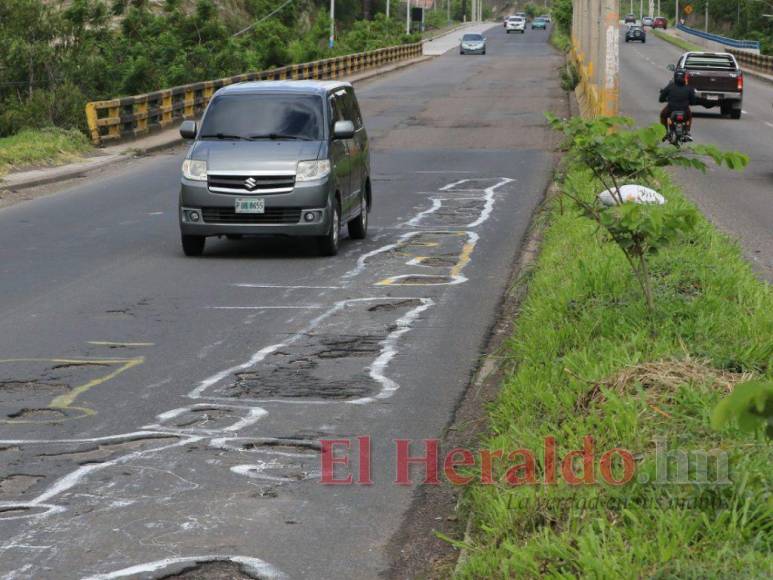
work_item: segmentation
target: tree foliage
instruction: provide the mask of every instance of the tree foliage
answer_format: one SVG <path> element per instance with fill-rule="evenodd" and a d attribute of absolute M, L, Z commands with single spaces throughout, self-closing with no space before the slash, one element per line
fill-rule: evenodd
<path fill-rule="evenodd" d="M 337 42 L 333 50 L 327 47 L 329 20 L 322 0 L 294 0 L 285 6 L 273 0 L 244 0 L 242 6 L 251 19 L 229 22 L 212 0 L 200 0 L 184 3 L 180 0 L 166 0 L 159 6 L 146 0 L 72 0 L 67 6 L 36 0 L 3 0 L 0 4 L 0 136 L 12 134 L 25 127 L 59 126 L 84 128 L 84 102 L 152 91 L 183 84 L 412 41 L 417 37 L 404 35 L 404 23 L 395 18 L 388 22 L 381 14 L 372 20 L 360 20 L 363 0 L 337 0 Z M 373 2 L 370 7 L 378 9 L 381 2 Z"/>
<path fill-rule="evenodd" d="M 747 155 L 735 152 L 724 152 L 711 145 L 696 145 L 680 148 L 663 144 L 665 128 L 660 124 L 634 129 L 634 120 L 626 117 L 601 117 L 590 119 L 578 117 L 563 120 L 547 113 L 548 121 L 554 129 L 562 132 L 566 138 L 564 145 L 568 151 L 568 161 L 589 169 L 604 189 L 610 192 L 614 201 L 613 206 L 605 207 L 597 199 L 587 200 L 577 193 L 582 188 L 568 179 L 563 183 L 563 191 L 587 217 L 597 222 L 625 255 L 644 295 L 648 309 L 652 312 L 655 306 L 647 259 L 678 237 L 690 232 L 698 220 L 694 207 L 677 207 L 670 205 L 644 205 L 624 200 L 620 187 L 627 184 L 656 187 L 658 168 L 677 166 L 706 171 L 706 158 L 734 170 L 742 170 L 749 162 Z"/>

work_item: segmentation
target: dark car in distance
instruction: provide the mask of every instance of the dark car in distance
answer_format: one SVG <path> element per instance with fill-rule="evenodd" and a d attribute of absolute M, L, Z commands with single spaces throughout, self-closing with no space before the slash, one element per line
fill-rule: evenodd
<path fill-rule="evenodd" d="M 631 13 L 624 16 L 624 23 L 627 24 L 632 24 L 636 23 L 636 16 Z"/>
<path fill-rule="evenodd" d="M 637 25 L 632 25 L 634 26 L 629 26 L 625 34 L 625 42 L 639 41 L 646 44 L 646 34 L 643 28 Z"/>
<path fill-rule="evenodd" d="M 666 18 L 662 16 L 658 16 L 653 19 L 652 28 L 661 28 L 664 30 L 668 29 L 667 28 L 667 24 L 668 22 Z"/>

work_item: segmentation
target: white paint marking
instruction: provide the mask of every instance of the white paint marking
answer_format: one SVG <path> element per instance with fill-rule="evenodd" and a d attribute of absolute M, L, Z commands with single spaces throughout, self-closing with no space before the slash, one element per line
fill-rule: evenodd
<path fill-rule="evenodd" d="M 382 385 L 381 391 L 373 397 L 365 397 L 348 401 L 349 404 L 366 404 L 391 397 L 401 386 L 383 373 L 398 351 L 396 345 L 401 336 L 410 330 L 411 326 L 418 318 L 421 313 L 434 305 L 434 301 L 428 298 L 420 298 L 422 304 L 408 312 L 395 323 L 396 329 L 387 336 L 385 340 L 381 342 L 382 352 L 368 369 L 371 377 Z"/>
<path fill-rule="evenodd" d="M 769 122 L 765 122 L 765 126 L 766 125 L 769 127 L 773 128 L 773 123 Z"/>
<path fill-rule="evenodd" d="M 292 309 L 309 310 L 322 308 L 322 306 L 320 305 L 311 304 L 313 305 L 298 305 L 276 306 L 207 306 L 206 309 L 215 310 L 283 310 Z"/>
<path fill-rule="evenodd" d="M 188 434 L 211 435 L 229 432 L 235 432 L 253 424 L 269 413 L 260 407 L 249 407 L 233 405 L 211 404 L 206 404 L 202 403 L 170 410 L 160 414 L 156 418 L 159 423 L 154 425 L 150 425 L 143 428 L 164 432 L 168 431 L 173 433 Z M 238 420 L 228 427 L 217 429 L 167 427 L 163 426 L 164 422 L 169 421 L 185 413 L 203 412 L 209 410 L 228 410 L 247 411 L 246 415 Z"/>
<path fill-rule="evenodd" d="M 22 514 L 15 516 L 9 516 L 2 518 L 6 520 L 15 519 L 36 518 L 62 512 L 67 508 L 46 503 L 50 499 L 74 487 L 90 474 L 117 465 L 122 464 L 144 455 L 190 444 L 201 440 L 203 438 L 196 436 L 188 436 L 168 445 L 133 452 L 102 463 L 85 465 L 64 476 L 55 482 L 37 497 L 28 502 L 0 502 L 0 509 L 31 509 L 44 507 L 48 510 L 42 513 Z M 103 438 L 98 438 L 84 441 L 92 441 L 118 438 L 126 435 Z M 163 436 L 167 433 L 159 433 Z"/>
<path fill-rule="evenodd" d="M 241 283 L 231 284 L 235 287 L 250 288 L 279 289 L 341 289 L 341 286 L 316 286 L 294 285 L 277 285 L 263 284 Z"/>
<path fill-rule="evenodd" d="M 254 367 L 261 362 L 269 355 L 296 342 L 307 335 L 328 318 L 344 309 L 347 304 L 363 302 L 412 300 L 417 298 L 412 297 L 402 297 L 383 296 L 377 297 L 351 299 L 338 302 L 328 310 L 313 320 L 303 329 L 286 340 L 263 348 L 255 353 L 245 362 L 221 371 L 202 381 L 187 397 L 195 399 L 205 398 L 204 392 L 234 373 Z M 374 397 L 356 399 L 346 402 L 354 404 L 360 404 L 390 397 L 400 386 L 384 375 L 384 369 L 397 352 L 395 345 L 398 339 L 409 330 L 413 323 L 420 314 L 435 303 L 431 298 L 418 298 L 421 304 L 396 321 L 396 329 L 389 333 L 383 342 L 381 352 L 369 369 L 370 376 L 382 385 L 380 393 Z M 243 399 L 239 402 L 246 403 L 333 404 L 338 401 L 317 400 L 296 401 L 279 399 Z M 226 397 L 214 397 L 206 396 L 207 400 L 232 402 L 233 400 Z M 411 232 L 408 234 L 417 234 L 423 232 Z"/>
<path fill-rule="evenodd" d="M 86 580 L 114 580 L 139 575 L 146 576 L 150 575 L 157 576 L 154 572 L 158 572 L 175 565 L 200 562 L 227 561 L 239 564 L 249 573 L 257 577 L 272 580 L 284 580 L 288 576 L 272 565 L 257 558 L 216 554 L 188 557 L 168 558 L 148 563 L 141 564 L 104 574 L 97 574 L 83 579 Z"/>

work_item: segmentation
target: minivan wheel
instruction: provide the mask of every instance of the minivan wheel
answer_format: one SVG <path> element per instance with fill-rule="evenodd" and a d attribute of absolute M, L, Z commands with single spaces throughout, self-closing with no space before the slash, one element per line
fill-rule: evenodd
<path fill-rule="evenodd" d="M 181 235 L 181 240 L 183 251 L 186 256 L 192 257 L 201 256 L 204 250 L 206 238 L 204 236 L 186 235 Z"/>
<path fill-rule="evenodd" d="M 355 218 L 347 223 L 349 235 L 352 239 L 363 239 L 367 237 L 368 219 L 368 208 L 366 196 L 363 194 L 361 201 L 361 213 Z"/>
<path fill-rule="evenodd" d="M 329 231 L 326 235 L 322 236 L 318 239 L 318 245 L 320 253 L 324 256 L 335 256 L 338 252 L 339 246 L 340 224 L 340 209 L 337 203 L 333 204 L 331 219 L 331 226 Z"/>

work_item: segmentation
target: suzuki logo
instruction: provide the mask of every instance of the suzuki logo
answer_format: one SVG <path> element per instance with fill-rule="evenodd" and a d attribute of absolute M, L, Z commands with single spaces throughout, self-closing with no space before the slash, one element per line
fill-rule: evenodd
<path fill-rule="evenodd" d="M 251 178 L 246 179 L 244 183 L 247 190 L 251 191 L 256 187 L 258 182 L 253 177 L 249 177 Z"/>

